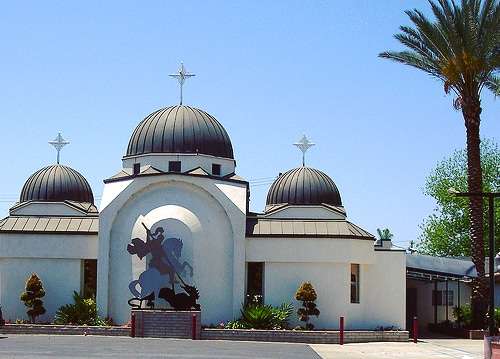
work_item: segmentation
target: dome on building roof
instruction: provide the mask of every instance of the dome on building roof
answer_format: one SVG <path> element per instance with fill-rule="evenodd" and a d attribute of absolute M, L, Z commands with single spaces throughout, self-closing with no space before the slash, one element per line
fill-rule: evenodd
<path fill-rule="evenodd" d="M 301 205 L 312 205 L 327 204 L 335 206 L 342 206 L 341 197 L 337 187 L 331 178 L 323 172 L 313 168 L 307 167 L 300 167 L 288 171 L 278 177 L 271 186 L 268 193 L 266 204 L 268 205 L 286 204 Z"/>
<path fill-rule="evenodd" d="M 130 139 L 125 157 L 151 153 L 179 153 L 204 154 L 233 159 L 233 151 L 230 139 L 223 126 L 212 116 L 204 111 L 193 107 L 182 105 L 176 105 L 157 110 L 146 117 L 135 129 Z"/>
<path fill-rule="evenodd" d="M 25 183 L 22 189 L 20 197 L 20 202 L 34 201 L 61 202 L 66 200 L 70 200 L 78 202 L 83 202 L 94 203 L 93 193 L 89 184 L 85 178 L 77 171 L 67 166 L 56 164 L 41 169 L 32 174 Z"/>

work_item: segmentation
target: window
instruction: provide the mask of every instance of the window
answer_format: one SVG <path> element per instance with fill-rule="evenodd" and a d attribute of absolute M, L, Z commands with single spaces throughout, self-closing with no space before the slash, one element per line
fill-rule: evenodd
<path fill-rule="evenodd" d="M 432 305 L 443 306 L 453 306 L 454 304 L 454 292 L 451 290 L 445 291 L 447 290 L 436 290 L 438 291 L 433 290 L 432 293 Z"/>
<path fill-rule="evenodd" d="M 169 172 L 181 172 L 181 161 L 169 161 Z"/>
<path fill-rule="evenodd" d="M 220 176 L 221 172 L 221 165 L 219 164 L 212 164 L 212 174 L 215 175 Z"/>
<path fill-rule="evenodd" d="M 359 287 L 360 289 L 359 280 L 359 276 L 360 268 L 359 264 L 351 264 L 351 303 L 360 303 L 360 298 Z"/>
<path fill-rule="evenodd" d="M 82 262 L 83 272 L 82 295 L 86 298 L 95 298 L 96 294 L 97 276 L 97 260 L 93 259 L 85 259 Z"/>
<path fill-rule="evenodd" d="M 133 174 L 136 175 L 140 173 L 140 163 L 134 163 L 133 168 Z"/>
<path fill-rule="evenodd" d="M 246 299 L 246 303 L 256 303 L 263 304 L 263 292 L 264 284 L 263 286 L 264 262 L 247 262 L 247 282 Z"/>

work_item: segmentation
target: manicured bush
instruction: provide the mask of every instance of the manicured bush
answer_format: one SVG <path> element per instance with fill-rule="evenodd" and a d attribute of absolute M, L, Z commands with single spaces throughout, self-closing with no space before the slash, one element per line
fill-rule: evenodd
<path fill-rule="evenodd" d="M 73 294 L 74 303 L 61 306 L 55 314 L 54 324 L 61 324 L 86 325 L 93 326 L 105 326 L 110 324 L 98 316 L 98 312 L 96 302 L 93 298 L 84 298 L 75 291 Z"/>
<path fill-rule="evenodd" d="M 298 289 L 295 295 L 295 299 L 302 302 L 302 307 L 297 310 L 297 315 L 301 321 L 305 322 L 305 329 L 310 330 L 314 329 L 314 325 L 310 322 L 309 324 L 310 316 L 319 316 L 320 312 L 317 308 L 315 302 L 317 298 L 316 292 L 314 288 L 310 282 L 304 282 Z"/>
<path fill-rule="evenodd" d="M 45 292 L 43 288 L 43 285 L 39 277 L 34 273 L 33 273 L 27 281 L 25 287 L 25 291 L 21 294 L 20 299 L 24 304 L 28 308 L 27 313 L 32 323 L 35 323 L 38 316 L 43 315 L 46 311 L 43 305 L 43 301 L 39 298 L 43 298 L 45 296 Z"/>

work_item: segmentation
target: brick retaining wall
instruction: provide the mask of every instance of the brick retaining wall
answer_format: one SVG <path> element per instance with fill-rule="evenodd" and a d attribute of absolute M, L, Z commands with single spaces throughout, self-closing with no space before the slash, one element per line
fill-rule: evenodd
<path fill-rule="evenodd" d="M 230 340 L 253 341 L 278 342 L 289 342 L 327 344 L 339 344 L 339 331 L 316 331 L 272 330 L 251 330 L 237 329 L 233 330 L 223 329 L 202 329 L 201 334 L 201 339 L 212 340 Z M 344 343 L 369 342 L 403 342 L 408 341 L 409 337 L 408 331 L 344 331 Z"/>
<path fill-rule="evenodd" d="M 333 344 L 339 344 L 339 331 L 328 331 L 256 330 L 200 329 L 199 311 L 197 315 L 197 337 L 206 340 L 230 340 L 276 342 L 287 342 Z M 85 335 L 122 336 L 130 336 L 130 327 L 100 327 L 53 325 L 10 324 L 0 327 L 0 334 L 34 334 L 57 335 Z M 146 322 L 149 327 L 153 320 L 157 326 L 145 330 L 144 335 L 140 331 L 140 323 L 136 322 L 136 337 L 154 337 L 191 338 L 192 333 L 192 312 L 166 312 L 162 311 L 159 313 L 171 313 L 170 317 L 172 326 L 168 328 L 161 316 L 156 316 L 157 319 L 151 318 L 152 311 L 141 311 L 146 314 Z M 345 331 L 344 336 L 344 343 L 367 342 L 401 342 L 408 341 L 409 336 L 407 331 Z M 156 321 L 161 323 L 157 325 Z"/>
<path fill-rule="evenodd" d="M 130 336 L 130 328 L 126 327 L 98 327 L 63 325 L 15 324 L 7 324 L 4 326 L 0 326 L 0 334 L 35 334 L 58 335 L 85 335 L 85 333 L 88 335 L 121 336 Z"/>
<path fill-rule="evenodd" d="M 178 338 L 183 338 L 187 339 L 192 338 L 193 324 L 193 314 L 196 318 L 196 338 L 200 339 L 201 323 L 201 311 L 171 311 L 149 310 L 132 310 L 132 314 L 135 315 L 135 337 Z"/>

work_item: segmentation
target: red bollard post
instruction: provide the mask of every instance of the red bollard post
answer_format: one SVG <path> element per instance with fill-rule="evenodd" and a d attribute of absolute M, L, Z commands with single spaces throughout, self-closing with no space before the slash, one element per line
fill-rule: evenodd
<path fill-rule="evenodd" d="M 339 344 L 342 345 L 344 344 L 344 318 L 342 315 L 340 318 L 340 327 L 339 340 Z"/>
<path fill-rule="evenodd" d="M 195 340 L 196 340 L 196 335 L 197 321 L 196 314 L 193 314 L 192 317 L 192 339 Z"/>
<path fill-rule="evenodd" d="M 413 342 L 416 343 L 418 342 L 418 319 L 416 315 L 413 319 Z"/>
<path fill-rule="evenodd" d="M 132 313 L 131 316 L 131 331 L 130 335 L 133 339 L 135 336 L 135 328 L 136 330 L 135 326 L 136 322 L 135 324 L 135 313 Z"/>

